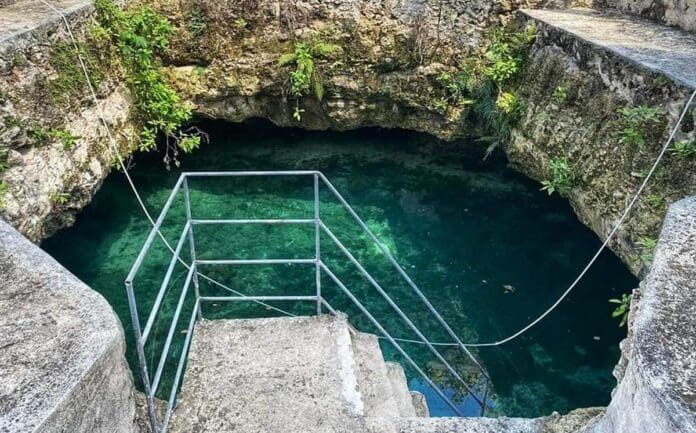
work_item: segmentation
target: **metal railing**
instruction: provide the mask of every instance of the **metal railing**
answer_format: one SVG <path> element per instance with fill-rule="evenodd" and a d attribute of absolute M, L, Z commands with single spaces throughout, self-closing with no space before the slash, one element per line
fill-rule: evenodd
<path fill-rule="evenodd" d="M 392 346 L 454 412 L 462 416 L 461 410 L 404 349 L 401 342 L 409 341 L 392 336 L 379 321 L 322 259 L 321 242 L 322 234 L 328 238 L 417 337 L 417 341 L 428 349 L 480 407 L 480 415 L 484 415 L 491 380 L 479 362 L 395 259 L 327 178 L 320 171 L 260 171 L 228 172 L 185 172 L 181 174 L 125 280 L 141 377 L 147 398 L 149 418 L 153 432 L 166 432 L 176 399 L 196 321 L 202 318 L 202 303 L 248 301 L 258 303 L 277 311 L 284 312 L 265 303 L 271 301 L 316 302 L 316 314 L 322 314 L 324 307 L 330 314 L 336 314 L 336 310 L 322 294 L 322 275 L 326 275 Z M 313 217 L 301 219 L 193 219 L 188 179 L 218 177 L 246 177 L 287 176 L 313 178 Z M 396 272 L 406 283 L 453 341 L 450 345 L 459 349 L 474 364 L 479 374 L 479 384 L 483 384 L 483 397 L 479 396 L 437 348 L 437 344 L 430 341 L 324 222 L 321 217 L 320 186 L 325 186 L 387 259 Z M 199 259 L 196 254 L 194 227 L 205 225 L 246 225 L 250 224 L 294 224 L 314 226 L 314 257 L 281 259 Z M 272 265 L 281 264 L 296 264 L 313 265 L 315 269 L 315 291 L 313 295 L 297 296 L 250 296 L 230 288 L 201 273 L 198 266 L 207 265 L 222 266 L 256 264 Z M 160 229 L 178 194 L 184 190 L 185 222 L 175 247 L 169 247 L 173 254 L 144 325 L 140 322 L 134 287 L 134 280 L 157 236 L 165 239 Z M 187 270 L 183 284 L 154 374 L 148 369 L 145 347 L 152 336 L 154 326 L 177 264 L 182 264 Z M 187 324 L 183 345 L 178 359 L 166 408 L 163 414 L 158 414 L 155 403 L 155 396 L 161 386 L 165 366 L 187 297 L 192 287 L 195 300 Z M 235 296 L 200 296 L 199 277 L 233 293 Z M 190 263 L 180 257 L 188 240 L 190 254 Z"/>

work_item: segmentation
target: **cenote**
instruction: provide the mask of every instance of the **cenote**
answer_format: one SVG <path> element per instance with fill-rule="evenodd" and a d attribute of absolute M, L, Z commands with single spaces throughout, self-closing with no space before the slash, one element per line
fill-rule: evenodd
<path fill-rule="evenodd" d="M 539 191 L 540 185 L 509 168 L 503 154 L 484 159 L 480 145 L 474 142 L 444 143 L 423 134 L 372 129 L 352 132 L 311 132 L 278 128 L 259 120 L 239 125 L 205 121 L 199 126 L 210 134 L 210 142 L 191 155 L 180 155 L 181 165 L 167 172 L 159 154 L 138 155 L 131 173 L 153 215 L 158 214 L 181 170 L 263 170 L 314 169 L 322 171 L 348 200 L 465 342 L 495 341 L 518 330 L 554 302 L 600 245 L 597 236 L 578 221 L 565 199 Z M 611 316 L 612 306 L 607 300 L 633 289 L 638 282 L 612 253 L 606 251 L 575 291 L 544 322 L 516 340 L 499 347 L 481 348 L 476 351 L 492 378 L 494 389 L 492 414 L 532 417 L 584 407 L 608 404 L 615 381 L 610 374 L 619 357 L 618 343 L 626 333 Z M 42 247 L 110 302 L 124 325 L 130 365 L 137 372 L 132 340 L 131 321 L 123 282 L 150 229 L 121 173 L 113 172 L 90 203 L 78 216 L 74 225 L 45 241 Z M 225 183 L 208 181 L 192 184 L 192 199 L 201 215 L 245 218 L 311 218 L 312 196 L 311 181 L 280 179 L 248 179 Z M 198 256 L 237 258 L 312 257 L 314 245 L 313 230 L 275 226 L 220 229 L 196 234 Z M 322 214 L 328 225 L 432 340 L 449 341 L 408 288 L 336 201 L 322 193 Z M 300 264 L 204 270 L 209 275 L 246 294 L 313 294 L 314 270 Z M 394 335 L 413 338 L 386 305 L 332 244 L 322 242 L 322 256 Z M 161 244 L 136 283 L 142 319 L 158 288 L 170 256 Z M 278 314 L 255 304 L 239 304 L 227 307 L 213 305 L 204 311 L 205 317 L 258 317 Z M 157 340 L 147 354 L 153 365 L 178 297 L 176 290 L 169 290 L 154 333 Z M 343 295 L 326 281 L 323 288 L 334 306 L 346 312 L 359 330 L 376 332 Z M 433 416 L 453 414 L 407 369 L 411 387 L 425 392 Z M 433 373 L 440 368 L 423 347 L 407 343 L 409 351 Z M 298 314 L 312 314 L 313 305 L 288 303 L 276 306 Z M 174 243 L 181 226 L 163 229 Z M 459 392 L 443 374 L 442 381 L 455 396 Z M 385 357 L 399 359 L 384 341 Z M 200 287 L 214 293 L 215 287 Z"/>

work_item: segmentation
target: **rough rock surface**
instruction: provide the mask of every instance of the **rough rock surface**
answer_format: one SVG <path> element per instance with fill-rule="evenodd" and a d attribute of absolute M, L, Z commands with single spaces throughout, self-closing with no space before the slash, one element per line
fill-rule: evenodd
<path fill-rule="evenodd" d="M 696 291 L 696 196 L 672 204 L 666 216 L 650 273 L 642 283 L 638 300 L 633 302 L 629 337 L 622 347 L 625 367 L 617 370 L 619 384 L 604 416 L 582 431 L 584 433 L 646 433 L 667 432 L 696 433 L 696 325 L 696 305 L 693 301 Z"/>
<path fill-rule="evenodd" d="M 0 433 L 32 432 L 41 433 L 134 433 L 134 405 L 132 377 L 124 356 L 125 344 L 121 325 L 112 309 L 104 299 L 63 268 L 53 259 L 0 219 L 0 327 L 3 331 L 3 340 L 0 346 Z"/>
<path fill-rule="evenodd" d="M 526 102 L 526 110 L 515 130 L 507 154 L 515 167 L 537 181 L 551 178 L 550 161 L 567 157 L 575 183 L 568 196 L 580 220 L 596 232 L 600 238 L 605 238 L 627 205 L 664 144 L 693 88 L 667 79 L 665 74 L 679 75 L 684 83 L 696 83 L 696 68 L 681 67 L 696 63 L 696 38 L 638 20 L 586 11 L 569 10 L 565 11 L 530 11 L 525 13 L 536 18 L 538 33 L 519 92 Z M 641 239 L 657 237 L 667 204 L 696 193 L 696 158 L 682 159 L 668 151 L 641 200 L 610 246 L 637 275 L 646 271 L 650 253 L 639 245 Z M 620 131 L 626 126 L 618 109 L 643 105 L 658 109 L 659 123 L 646 128 L 644 148 L 621 142 Z M 675 140 L 693 140 L 696 110 L 691 110 Z M 677 67 L 668 62 L 658 65 L 664 57 L 658 53 L 674 46 Z M 553 93 L 561 86 L 568 95 L 561 101 Z M 638 40 L 650 40 L 639 47 L 634 46 Z M 646 63 L 655 65 L 648 70 Z M 646 58 L 652 51 L 652 60 Z"/>
<path fill-rule="evenodd" d="M 60 228 L 72 224 L 76 213 L 88 203 L 111 169 L 114 156 L 109 149 L 105 131 L 100 126 L 99 113 L 103 113 L 122 149 L 132 131 L 129 121 L 130 103 L 122 86 L 103 79 L 97 89 L 99 104 L 95 107 L 85 85 L 78 86 L 82 79 L 63 23 L 55 12 L 36 0 L 26 0 L 0 9 L 0 181 L 7 185 L 7 192 L 0 190 L 0 216 L 33 241 L 43 240 Z M 50 2 L 68 17 L 76 37 L 82 42 L 85 37 L 85 29 L 93 11 L 92 0 L 62 0 Z M 67 145 L 58 139 L 38 139 L 37 135 L 50 129 L 64 131 L 75 137 L 74 143 Z"/>

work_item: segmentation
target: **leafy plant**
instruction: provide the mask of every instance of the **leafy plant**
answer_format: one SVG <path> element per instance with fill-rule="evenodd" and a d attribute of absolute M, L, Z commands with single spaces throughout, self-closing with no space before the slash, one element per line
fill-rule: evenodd
<path fill-rule="evenodd" d="M 48 81 L 48 88 L 52 96 L 57 102 L 65 105 L 84 95 L 88 87 L 88 83 L 80 64 L 76 61 L 78 54 L 83 60 L 91 83 L 97 88 L 106 76 L 98 65 L 95 55 L 83 42 L 77 42 L 77 49 L 72 42 L 58 40 L 53 43 L 48 57 L 49 63 L 56 73 L 56 76 Z"/>
<path fill-rule="evenodd" d="M 634 107 L 624 107 L 619 109 L 618 112 L 622 118 L 622 129 L 619 131 L 620 143 L 630 145 L 636 145 L 639 149 L 643 149 L 646 145 L 645 136 L 648 127 L 659 123 L 659 111 L 657 108 L 642 105 Z"/>
<path fill-rule="evenodd" d="M 567 101 L 568 95 L 568 91 L 567 87 L 563 85 L 558 85 L 554 90 L 552 97 L 557 104 L 563 104 Z"/>
<path fill-rule="evenodd" d="M 278 61 L 279 66 L 285 66 L 294 65 L 295 69 L 289 73 L 290 83 L 290 90 L 295 99 L 295 107 L 293 116 L 298 122 L 301 121 L 301 113 L 305 111 L 299 108 L 299 99 L 307 94 L 312 90 L 317 100 L 321 101 L 324 95 L 323 78 L 320 70 L 317 66 L 315 60 L 320 58 L 327 59 L 338 59 L 343 53 L 343 49 L 341 46 L 320 41 L 315 40 L 310 43 L 302 42 L 295 43 L 294 48 L 292 52 L 283 54 Z"/>
<path fill-rule="evenodd" d="M 0 180 L 0 209 L 3 209 L 5 206 L 5 196 L 9 191 L 9 187 L 8 183 L 4 180 Z"/>
<path fill-rule="evenodd" d="M 68 150 L 72 148 L 76 142 L 80 137 L 74 135 L 67 130 L 63 129 L 55 128 L 34 127 L 27 130 L 27 135 L 31 138 L 34 145 L 39 146 L 47 145 L 52 142 L 59 141 L 62 143 L 64 150 Z"/>
<path fill-rule="evenodd" d="M 620 321 L 619 326 L 622 327 L 626 325 L 628 318 L 631 303 L 632 299 L 632 295 L 628 294 L 623 294 L 620 299 L 615 298 L 609 299 L 609 303 L 618 304 L 616 308 L 612 313 L 612 318 L 619 318 Z"/>
<path fill-rule="evenodd" d="M 517 113 L 521 107 L 521 102 L 516 94 L 509 92 L 502 92 L 498 97 L 496 101 L 496 106 L 501 112 L 509 115 Z"/>
<path fill-rule="evenodd" d="M 246 28 L 247 26 L 247 22 L 244 18 L 240 17 L 236 19 L 235 18 L 234 25 L 237 30 L 242 30 Z"/>
<path fill-rule="evenodd" d="M 643 262 L 648 263 L 652 261 L 653 257 L 653 252 L 657 244 L 657 240 L 653 238 L 649 237 L 642 237 L 635 243 L 640 247 L 641 251 L 640 257 Z"/>
<path fill-rule="evenodd" d="M 208 18 L 204 10 L 198 7 L 194 7 L 186 11 L 186 20 L 185 25 L 186 29 L 190 32 L 192 36 L 196 37 L 200 37 L 204 33 L 208 27 Z"/>
<path fill-rule="evenodd" d="M 647 204 L 648 203 L 652 208 L 656 209 L 662 207 L 664 204 L 664 197 L 658 194 L 651 194 L 646 197 Z"/>
<path fill-rule="evenodd" d="M 565 195 L 570 192 L 575 180 L 574 176 L 572 173 L 567 157 L 560 157 L 562 158 L 552 159 L 549 164 L 551 171 L 552 179 L 542 181 L 542 190 L 546 191 L 550 195 L 556 192 L 560 193 L 561 195 Z"/>
<path fill-rule="evenodd" d="M 62 192 L 53 192 L 49 194 L 49 198 L 51 202 L 57 204 L 62 205 L 66 204 L 69 200 L 70 196 L 68 193 Z"/>
<path fill-rule="evenodd" d="M 165 136 L 167 144 L 165 161 L 169 160 L 170 149 L 176 155 L 176 148 L 188 153 L 196 148 L 201 141 L 200 136 L 182 131 L 181 126 L 191 119 L 191 110 L 180 99 L 172 88 L 167 84 L 161 71 L 159 57 L 168 51 L 169 39 L 173 31 L 173 27 L 166 18 L 147 6 L 141 6 L 128 11 L 123 11 L 110 0 L 95 0 L 95 6 L 100 24 L 116 44 L 120 54 L 120 59 L 126 71 L 126 81 L 130 89 L 134 104 L 138 114 L 137 119 L 140 123 L 140 150 L 150 150 L 156 147 L 156 138 L 160 133 Z"/>
<path fill-rule="evenodd" d="M 688 140 L 675 141 L 670 149 L 670 153 L 674 155 L 679 159 L 685 160 L 694 157 L 696 154 L 696 139 L 692 139 L 687 141 Z"/>

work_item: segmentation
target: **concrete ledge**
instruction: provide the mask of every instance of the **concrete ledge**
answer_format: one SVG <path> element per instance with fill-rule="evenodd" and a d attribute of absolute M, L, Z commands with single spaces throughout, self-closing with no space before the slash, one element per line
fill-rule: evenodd
<path fill-rule="evenodd" d="M 581 41 L 588 43 L 601 50 L 606 50 L 635 65 L 664 75 L 679 83 L 692 89 L 696 89 L 696 36 L 687 32 L 657 24 L 640 18 L 589 9 L 578 8 L 565 10 L 537 10 L 525 9 L 520 11 L 528 17 L 571 35 Z"/>
<path fill-rule="evenodd" d="M 0 432 L 31 433 L 134 433 L 134 405 L 132 377 L 125 360 L 123 330 L 114 312 L 103 298 L 71 274 L 53 259 L 0 219 L 0 327 L 3 331 L 3 339 L 0 345 Z"/>
<path fill-rule="evenodd" d="M 641 285 L 640 297 L 633 302 L 631 332 L 628 339 L 624 344 L 624 357 L 628 361 L 605 417 L 584 431 L 590 433 L 696 433 L 696 336 L 696 214 L 696 196 L 675 203 L 671 206 L 665 219 L 650 273 Z"/>

